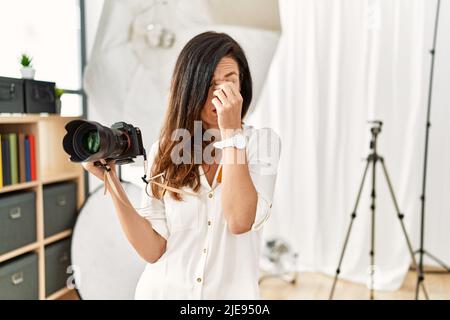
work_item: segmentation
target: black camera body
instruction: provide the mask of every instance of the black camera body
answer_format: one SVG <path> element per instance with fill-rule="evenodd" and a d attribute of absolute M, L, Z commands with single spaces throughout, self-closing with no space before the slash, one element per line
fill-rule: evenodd
<path fill-rule="evenodd" d="M 100 165 L 100 159 L 120 165 L 134 162 L 133 159 L 140 155 L 145 156 L 145 150 L 143 146 L 142 137 L 140 129 L 124 122 L 118 122 L 113 124 L 110 128 L 106 127 L 95 121 L 77 120 L 73 120 L 66 124 L 65 128 L 67 132 L 63 139 L 63 149 L 69 154 L 71 162 L 94 162 L 95 165 Z"/>
<path fill-rule="evenodd" d="M 110 129 L 114 129 L 122 131 L 130 140 L 129 147 L 125 152 L 121 154 L 116 157 L 111 158 L 107 158 L 104 160 L 114 160 L 114 163 L 120 165 L 134 162 L 133 159 L 140 155 L 144 156 L 145 152 L 143 145 L 142 137 L 140 129 L 124 122 L 117 122 L 112 125 Z"/>

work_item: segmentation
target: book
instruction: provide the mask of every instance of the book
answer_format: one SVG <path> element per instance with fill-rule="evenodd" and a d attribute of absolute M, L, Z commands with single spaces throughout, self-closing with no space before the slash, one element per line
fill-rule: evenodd
<path fill-rule="evenodd" d="M 1 139 L 2 147 L 3 168 L 2 172 L 3 174 L 3 185 L 6 186 L 11 184 L 11 179 L 10 158 L 10 151 L 8 134 L 4 134 Z"/>
<path fill-rule="evenodd" d="M 10 133 L 9 136 L 10 157 L 11 178 L 11 184 L 16 184 L 19 182 L 18 169 L 18 164 L 17 143 L 17 134 L 15 133 Z"/>
<path fill-rule="evenodd" d="M 4 187 L 3 186 L 3 176 L 2 169 L 3 171 L 2 160 L 2 150 L 1 137 L 1 133 L 0 136 L 0 188 Z"/>
<path fill-rule="evenodd" d="M 35 181 L 37 177 L 36 170 L 36 155 L 35 151 L 36 151 L 35 143 L 35 139 L 34 135 L 30 134 L 29 136 L 30 142 L 30 149 L 31 175 L 31 180 Z"/>
<path fill-rule="evenodd" d="M 30 152 L 30 148 L 29 137 L 27 136 L 25 136 L 25 172 L 26 182 L 31 181 L 31 165 Z"/>
<path fill-rule="evenodd" d="M 22 182 L 26 182 L 25 165 L 25 134 L 23 133 L 19 133 L 18 136 L 18 148 L 19 168 L 19 182 L 24 183 Z"/>

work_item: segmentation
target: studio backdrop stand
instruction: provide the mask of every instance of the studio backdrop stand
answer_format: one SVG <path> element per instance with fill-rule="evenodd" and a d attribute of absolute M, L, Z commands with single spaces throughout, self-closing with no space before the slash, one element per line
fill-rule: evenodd
<path fill-rule="evenodd" d="M 434 70 L 435 53 L 440 9 L 440 0 L 437 0 L 437 3 L 435 19 L 433 40 L 432 49 L 430 50 L 431 58 L 431 62 L 429 84 L 427 109 L 426 118 L 425 143 L 423 169 L 422 192 L 420 197 L 421 203 L 421 214 L 420 237 L 420 248 L 414 253 L 419 254 L 418 273 L 416 288 L 416 299 L 419 299 L 419 287 L 423 285 L 424 279 L 423 258 L 426 256 L 441 266 L 445 270 L 439 271 L 429 271 L 435 273 L 450 273 L 450 267 L 447 265 L 440 259 L 430 253 L 424 248 L 425 228 L 425 213 L 426 191 L 427 168 L 428 160 L 429 130 L 430 132 L 431 123 L 430 119 L 431 113 L 432 90 Z"/>
<path fill-rule="evenodd" d="M 333 299 L 335 289 L 341 269 L 342 264 L 352 228 L 354 220 L 356 217 L 359 203 L 367 174 L 370 168 L 372 169 L 371 175 L 372 179 L 371 184 L 371 203 L 370 207 L 371 213 L 371 231 L 370 250 L 369 254 L 370 258 L 370 299 L 374 299 L 374 273 L 376 264 L 375 263 L 375 224 L 376 202 L 376 163 L 381 163 L 382 170 L 388 186 L 389 190 L 406 242 L 412 260 L 413 266 L 417 267 L 417 265 L 413 249 L 403 221 L 404 215 L 400 211 L 386 167 L 384 162 L 384 158 L 377 153 L 377 140 L 378 136 L 381 132 L 382 125 L 382 121 L 371 121 L 372 125 L 371 130 L 370 153 L 366 159 L 366 164 L 361 181 L 352 213 L 351 214 L 351 218 L 345 238 L 342 250 L 341 252 L 332 287 L 330 292 L 329 299 Z M 428 297 L 425 287 L 422 283 L 420 284 L 425 296 Z"/>

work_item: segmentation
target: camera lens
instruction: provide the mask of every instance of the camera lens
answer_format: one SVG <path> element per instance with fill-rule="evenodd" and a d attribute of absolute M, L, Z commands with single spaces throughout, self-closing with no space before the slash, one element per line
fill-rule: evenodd
<path fill-rule="evenodd" d="M 97 153 L 99 151 L 100 147 L 100 138 L 99 134 L 97 130 L 91 130 L 91 131 L 85 134 L 82 138 L 82 144 L 84 148 L 88 153 L 93 154 Z"/>
<path fill-rule="evenodd" d="M 73 120 L 66 125 L 67 132 L 63 140 L 63 148 L 70 156 L 70 160 L 74 162 L 91 161 L 96 161 L 102 159 L 118 159 L 126 155 L 130 148 L 132 142 L 126 129 L 121 127 L 118 128 L 114 127 L 110 128 L 103 126 L 97 122 L 81 120 Z"/>

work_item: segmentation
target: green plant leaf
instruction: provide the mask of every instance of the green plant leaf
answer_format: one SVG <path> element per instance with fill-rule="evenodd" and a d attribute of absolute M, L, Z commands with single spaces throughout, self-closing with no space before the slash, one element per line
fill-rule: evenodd
<path fill-rule="evenodd" d="M 30 56 L 26 54 L 22 54 L 21 57 L 20 62 L 23 67 L 32 67 L 32 61 L 34 59 L 30 57 Z"/>
<path fill-rule="evenodd" d="M 55 87 L 55 97 L 58 99 L 60 99 L 63 94 L 64 94 L 64 90 L 59 88 Z"/>

